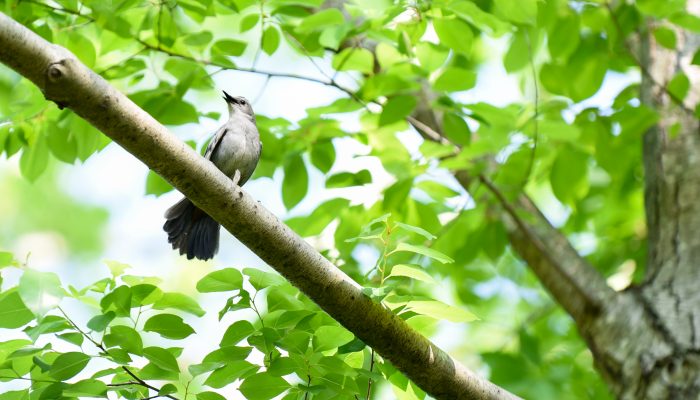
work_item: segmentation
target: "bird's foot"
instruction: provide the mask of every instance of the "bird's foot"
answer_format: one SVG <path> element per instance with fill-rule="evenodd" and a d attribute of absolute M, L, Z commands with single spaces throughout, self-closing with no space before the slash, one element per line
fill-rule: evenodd
<path fill-rule="evenodd" d="M 239 170 L 237 168 L 232 179 L 233 181 L 234 186 L 238 186 L 238 184 L 240 180 L 241 175 Z"/>

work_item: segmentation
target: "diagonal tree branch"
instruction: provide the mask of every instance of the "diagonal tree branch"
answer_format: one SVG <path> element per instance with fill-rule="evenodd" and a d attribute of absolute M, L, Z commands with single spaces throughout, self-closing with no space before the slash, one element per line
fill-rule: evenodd
<path fill-rule="evenodd" d="M 516 397 L 467 369 L 409 326 L 401 319 L 362 293 L 359 285 L 338 269 L 289 228 L 222 173 L 125 96 L 84 65 L 69 51 L 47 41 L 0 12 L 0 61 L 29 79 L 41 89 L 47 98 L 62 107 L 70 108 L 158 173 L 231 232 L 248 247 L 354 334 L 391 362 L 425 391 L 439 399 L 512 399 Z"/>

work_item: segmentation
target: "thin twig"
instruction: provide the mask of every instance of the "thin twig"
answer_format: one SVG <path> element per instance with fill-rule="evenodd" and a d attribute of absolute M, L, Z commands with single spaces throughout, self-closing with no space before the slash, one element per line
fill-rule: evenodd
<path fill-rule="evenodd" d="M 206 65 L 218 67 L 224 70 L 231 70 L 251 73 L 281 78 L 289 78 L 303 80 L 333 87 L 344 92 L 349 95 L 354 96 L 354 93 L 349 89 L 345 88 L 333 81 L 327 81 L 320 79 L 297 74 L 273 72 L 256 68 L 232 67 L 214 62 L 210 60 L 202 59 L 179 53 L 163 48 L 160 49 L 153 45 L 141 39 L 137 39 L 137 41 L 149 49 L 162 52 L 171 56 L 180 58 Z"/>
<path fill-rule="evenodd" d="M 371 399 L 371 393 L 372 381 L 371 376 L 368 380 L 367 395 L 366 399 L 369 400 Z M 370 365 L 369 372 L 372 372 L 375 363 L 374 354 L 374 350 L 372 347 L 371 352 L 371 360 Z"/>
<path fill-rule="evenodd" d="M 98 348 L 106 355 L 110 355 L 108 351 L 103 344 L 97 342 L 89 335 L 77 326 L 77 325 L 65 312 L 59 305 L 57 308 L 63 315 L 66 319 L 78 332 L 92 343 Z M 161 390 L 149 384 L 134 374 L 129 368 L 125 366 L 121 366 L 122 369 L 136 381 L 140 385 L 156 392 L 157 393 Z M 179 400 L 178 398 L 170 395 L 162 395 L 162 397 L 169 398 L 173 400 Z"/>

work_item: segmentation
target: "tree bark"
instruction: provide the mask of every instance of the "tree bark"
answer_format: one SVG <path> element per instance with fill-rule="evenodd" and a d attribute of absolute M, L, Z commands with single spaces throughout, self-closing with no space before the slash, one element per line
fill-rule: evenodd
<path fill-rule="evenodd" d="M 518 398 L 472 372 L 410 327 L 400 318 L 362 293 L 360 287 L 249 195 L 236 186 L 211 163 L 204 159 L 121 93 L 84 65 L 71 53 L 62 47 L 51 44 L 0 12 L 0 61 L 29 79 L 41 89 L 47 98 L 62 107 L 68 107 L 127 150 L 164 178 L 201 208 L 344 326 L 389 361 L 430 395 L 443 399 L 513 399 Z"/>

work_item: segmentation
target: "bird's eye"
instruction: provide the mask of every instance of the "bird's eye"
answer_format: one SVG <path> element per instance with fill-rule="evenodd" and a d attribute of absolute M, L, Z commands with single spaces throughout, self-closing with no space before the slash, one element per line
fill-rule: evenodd
<path fill-rule="evenodd" d="M 247 104 L 247 102 L 244 98 L 243 100 L 242 98 L 241 103 L 243 105 Z"/>

